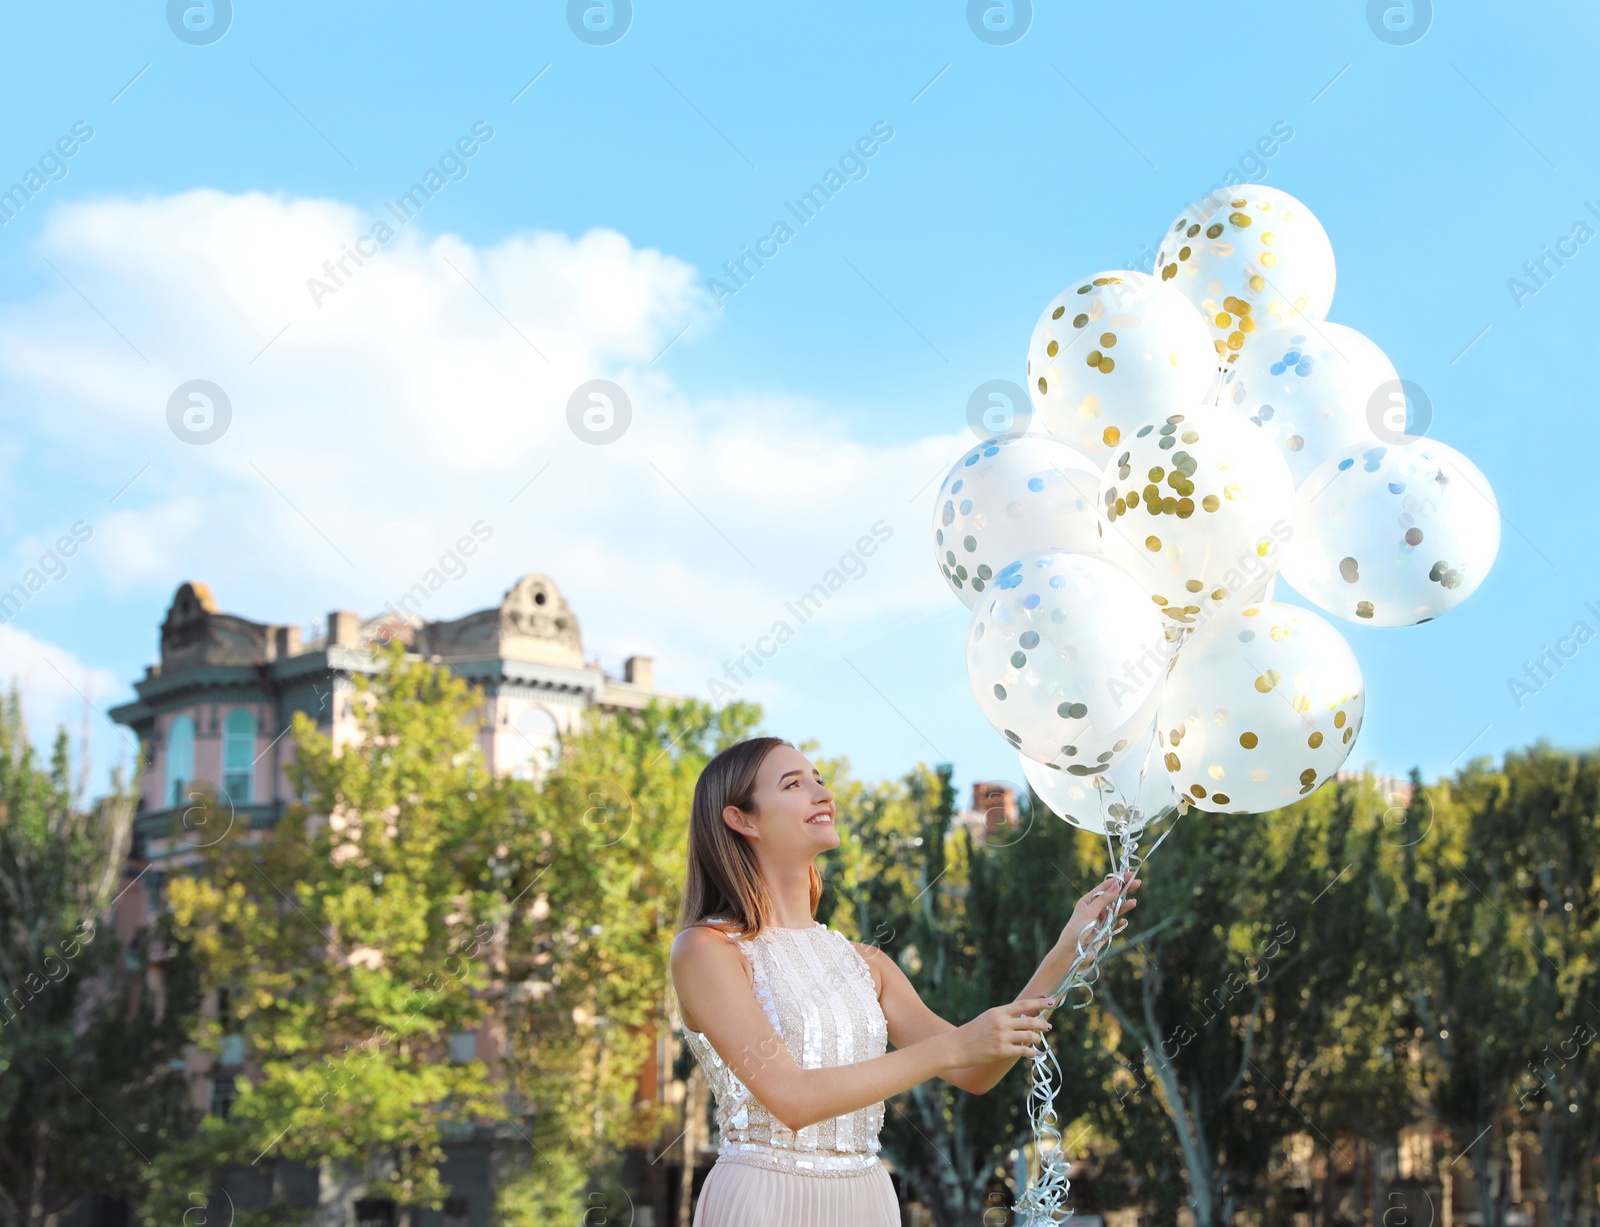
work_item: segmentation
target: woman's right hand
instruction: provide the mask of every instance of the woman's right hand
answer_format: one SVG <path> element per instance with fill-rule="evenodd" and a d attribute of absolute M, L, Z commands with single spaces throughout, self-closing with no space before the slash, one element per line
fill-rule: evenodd
<path fill-rule="evenodd" d="M 988 1010 L 951 1033 L 954 1068 L 983 1064 L 996 1060 L 1035 1055 L 1050 1024 L 1041 1014 L 1052 1006 L 1051 999 L 1042 997 L 1022 1000 Z"/>

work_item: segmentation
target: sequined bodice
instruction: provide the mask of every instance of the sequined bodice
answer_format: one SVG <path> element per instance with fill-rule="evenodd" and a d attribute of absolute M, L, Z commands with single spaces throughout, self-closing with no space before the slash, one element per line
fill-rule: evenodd
<path fill-rule="evenodd" d="M 804 930 L 766 928 L 753 939 L 736 939 L 736 944 L 752 967 L 754 996 L 798 1066 L 811 1069 L 850 1064 L 882 1055 L 887 1048 L 887 1026 L 866 961 L 843 934 L 819 924 Z M 704 1070 L 715 1099 L 721 1143 L 719 1160 L 746 1162 L 765 1167 L 824 1175 L 847 1175 L 877 1166 L 883 1102 L 793 1131 L 782 1124 L 751 1092 L 720 1057 L 704 1034 L 685 1028 L 689 1045 Z"/>

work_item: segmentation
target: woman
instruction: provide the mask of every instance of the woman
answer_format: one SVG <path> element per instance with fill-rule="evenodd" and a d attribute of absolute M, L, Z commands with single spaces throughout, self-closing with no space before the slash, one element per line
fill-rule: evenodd
<path fill-rule="evenodd" d="M 813 860 L 839 843 L 833 797 L 808 759 L 786 740 L 762 736 L 718 753 L 699 776 L 692 806 L 688 874 L 682 921 L 670 958 L 682 1022 L 715 1096 L 722 1147 L 697 1204 L 694 1227 L 896 1227 L 900 1220 L 890 1178 L 878 1158 L 883 1101 L 935 1076 L 977 1095 L 991 1090 L 1022 1055 L 1035 1052 L 1048 1028 L 1049 1000 L 1075 956 L 1078 935 L 1112 906 L 1122 881 L 1111 877 L 1081 899 L 1056 944 L 1017 999 L 956 1027 L 928 1009 L 894 960 L 813 920 L 822 882 Z"/>

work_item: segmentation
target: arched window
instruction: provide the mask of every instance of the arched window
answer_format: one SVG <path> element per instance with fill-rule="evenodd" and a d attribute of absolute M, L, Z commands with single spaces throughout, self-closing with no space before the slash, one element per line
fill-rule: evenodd
<path fill-rule="evenodd" d="M 558 724 L 553 713 L 542 705 L 528 705 L 509 720 L 512 735 L 503 742 L 507 747 L 507 773 L 515 778 L 538 781 L 555 765 L 560 753 Z"/>
<path fill-rule="evenodd" d="M 251 802 L 251 789 L 255 751 L 255 718 L 247 709 L 237 708 L 228 713 L 224 723 L 223 766 L 223 785 L 229 799 L 235 804 L 245 804 Z"/>
<path fill-rule="evenodd" d="M 165 780 L 166 788 L 166 803 L 172 807 L 187 803 L 185 793 L 194 776 L 194 723 L 188 715 L 180 715 L 172 720 L 167 733 Z"/>

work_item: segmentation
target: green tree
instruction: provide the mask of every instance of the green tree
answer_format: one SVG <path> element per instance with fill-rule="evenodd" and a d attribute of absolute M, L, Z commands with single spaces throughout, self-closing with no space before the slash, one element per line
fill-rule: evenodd
<path fill-rule="evenodd" d="M 1269 1172 L 1286 1136 L 1318 1126 L 1311 1114 L 1351 1059 L 1367 1060 L 1396 1036 L 1382 1009 L 1371 1009 L 1378 986 L 1392 975 L 1391 947 L 1383 939 L 1381 828 L 1362 789 L 1340 783 L 1279 812 L 1256 816 L 1188 814 L 1145 868 L 1139 927 L 1108 954 L 1096 998 L 1117 1027 L 1116 1046 L 1125 1063 L 1146 1075 L 1152 1093 L 1124 1096 L 1115 1111 L 1104 1108 L 1097 1123 L 1128 1156 L 1149 1152 L 1140 1135 L 1157 1127 L 1181 1157 L 1193 1216 L 1201 1227 L 1231 1223 L 1242 1208 L 1276 1214 Z M 1165 1167 L 1148 1172 L 1147 1188 Z"/>
<path fill-rule="evenodd" d="M 170 1225 L 182 1216 L 188 1193 L 220 1166 L 286 1158 L 321 1167 L 324 1199 L 353 1183 L 402 1206 L 437 1206 L 443 1194 L 437 1171 L 443 1133 L 477 1119 L 507 1120 L 484 1062 L 449 1060 L 450 1036 L 479 1028 L 491 1008 L 503 908 L 478 836 L 503 825 L 510 796 L 489 777 L 476 746 L 478 697 L 447 671 L 407 659 L 398 644 L 385 652 L 377 677 L 355 679 L 361 737 L 337 750 L 303 714 L 295 716 L 292 782 L 306 800 L 256 841 L 241 827 L 204 852 L 191 873 L 173 877 L 167 893 L 178 932 L 203 956 L 209 985 L 226 988 L 227 1015 L 209 1022 L 202 1037 L 214 1048 L 224 1032 L 243 1036 L 246 1068 L 227 1118 L 208 1116 L 186 1145 L 160 1165 L 146 1219 Z M 281 1218 L 286 1208 L 274 1204 L 261 1213 Z"/>
<path fill-rule="evenodd" d="M 643 713 L 592 714 L 539 784 L 490 776 L 477 747 L 481 697 L 445 669 L 407 658 L 396 644 L 373 679 L 357 679 L 360 735 L 339 749 L 298 716 L 291 780 L 306 800 L 257 841 L 237 836 L 214 845 L 167 892 L 178 928 L 203 953 L 210 985 L 226 990 L 227 1016 L 207 1023 L 202 1039 L 215 1048 L 226 1033 L 243 1036 L 247 1066 L 226 1119 L 211 1117 L 161 1169 L 148 1221 L 181 1213 L 186 1192 L 220 1166 L 257 1164 L 264 1154 L 320 1165 L 324 1200 L 364 1188 L 404 1207 L 438 1207 L 443 1141 L 474 1125 L 491 1128 L 501 1220 L 528 1224 L 575 1219 L 615 1195 L 617 1149 L 653 1135 L 662 1122 L 634 1092 L 662 1025 L 668 955 L 681 899 L 690 801 L 700 770 L 713 754 L 750 734 L 760 712 L 746 704 L 652 703 Z M 452 1062 L 450 1037 L 476 1030 L 499 1049 L 491 1061 Z M 257 1214 L 282 1220 L 289 1208 L 275 1202 Z"/>
<path fill-rule="evenodd" d="M 1595 1220 L 1597 1208 L 1592 1168 L 1600 1137 L 1600 957 L 1600 911 L 1595 904 L 1600 878 L 1600 821 L 1596 818 L 1600 771 L 1593 755 L 1572 755 L 1540 747 L 1507 755 L 1499 771 L 1475 763 L 1428 793 L 1439 844 L 1407 867 L 1411 932 L 1416 951 L 1412 989 L 1425 1027 L 1430 1101 L 1470 1167 L 1486 1224 L 1504 1222 L 1510 1190 L 1508 1148 L 1526 1136 L 1538 1141 L 1552 1221 L 1561 1227 Z"/>
<path fill-rule="evenodd" d="M 111 908 L 128 852 L 134 798 L 120 791 L 88 811 L 73 804 L 65 733 L 58 736 L 48 768 L 39 763 L 24 730 L 15 692 L 0 707 L 0 1049 L 0 1222 L 7 1227 L 44 1227 L 60 1220 L 92 1192 L 137 1201 L 147 1164 L 173 1142 L 184 1121 L 182 1076 L 169 1067 L 182 1054 L 197 1002 L 192 964 L 155 929 L 152 943 L 124 950 L 111 926 Z M 151 960 L 165 961 L 161 992 L 152 991 L 146 972 Z"/>
<path fill-rule="evenodd" d="M 1076 900 L 1102 873 L 1095 860 L 1106 853 L 1030 798 L 1021 800 L 1016 828 L 976 846 L 966 829 L 951 831 L 954 801 L 950 766 L 918 767 L 898 782 L 855 788 L 840 798 L 845 832 L 838 855 L 830 860 L 824 906 L 831 924 L 893 956 L 931 1009 L 957 1025 L 1018 994 L 1054 944 Z M 1006 1182 L 1011 1151 L 1028 1141 L 1026 1107 L 1028 1065 L 1024 1061 L 986 1095 L 976 1097 L 936 1078 L 889 1101 L 882 1138 L 885 1153 L 941 1227 L 977 1222 L 1003 1192 L 1016 1193 Z M 1063 1023 L 1060 1013 L 1055 1046 L 1067 1086 L 1097 1085 L 1109 1074 L 1109 1057 L 1091 1038 Z M 1057 1109 L 1071 1117 L 1066 1094 Z"/>
<path fill-rule="evenodd" d="M 1538 1007 L 1529 986 L 1538 984 L 1540 953 L 1527 934 L 1525 909 L 1512 900 L 1512 871 L 1503 848 L 1505 815 L 1497 802 L 1505 783 L 1499 774 L 1474 764 L 1448 782 L 1414 790 L 1408 826 L 1431 826 L 1429 838 L 1405 850 L 1400 870 L 1405 902 L 1398 916 L 1409 996 L 1419 1024 L 1426 1102 L 1472 1175 L 1482 1222 L 1488 1227 L 1504 1224 L 1510 1195 L 1508 1147 L 1513 1144 L 1513 1087 L 1528 1062 Z"/>
<path fill-rule="evenodd" d="M 1546 1193 L 1554 1227 L 1579 1227 L 1599 1219 L 1593 1166 L 1600 1146 L 1600 1003 L 1600 760 L 1593 754 L 1571 755 L 1537 747 L 1505 759 L 1503 792 L 1493 798 L 1513 864 L 1506 866 L 1537 954 L 1530 996 L 1535 1018 L 1529 1038 L 1537 1042 L 1518 1081 L 1516 1109 L 1524 1126 L 1531 1119 L 1544 1167 Z"/>
<path fill-rule="evenodd" d="M 619 1209 L 615 1150 L 656 1136 L 662 1126 L 654 1103 L 635 1099 L 638 1080 L 665 1023 L 670 989 L 666 972 L 685 881 L 688 820 L 696 780 L 711 756 L 752 735 L 761 711 L 748 703 L 730 703 L 718 711 L 696 699 L 593 719 L 562 743 L 559 761 L 537 790 L 524 785 L 493 850 L 505 875 L 498 888 L 516 904 L 508 913 L 508 979 L 518 986 L 507 1002 L 508 1072 L 517 1096 L 535 1107 L 530 1166 L 501 1197 L 500 1212 L 511 1223 L 578 1221 L 591 1211 Z"/>

